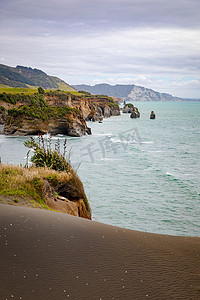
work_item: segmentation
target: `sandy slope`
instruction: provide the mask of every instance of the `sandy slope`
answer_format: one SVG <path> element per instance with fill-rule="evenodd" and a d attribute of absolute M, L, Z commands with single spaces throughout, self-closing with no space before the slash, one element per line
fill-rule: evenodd
<path fill-rule="evenodd" d="M 64 214 L 29 208 L 9 206 L 0 204 L 0 299 L 23 299 L 27 300 L 36 299 L 42 300 L 47 299 L 59 300 L 64 299 L 84 299 L 88 300 L 121 299 L 185 299 L 189 300 L 200 299 L 200 238 L 193 238 L 165 236 L 138 232 L 110 226 Z"/>

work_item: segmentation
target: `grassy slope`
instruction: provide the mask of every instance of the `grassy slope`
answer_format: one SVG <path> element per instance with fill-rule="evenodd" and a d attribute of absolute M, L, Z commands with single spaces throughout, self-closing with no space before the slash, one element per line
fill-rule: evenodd
<path fill-rule="evenodd" d="M 69 172 L 59 172 L 54 170 L 50 170 L 46 168 L 38 168 L 32 167 L 28 169 L 23 167 L 17 166 L 0 164 L 0 203 L 4 203 L 21 206 L 28 206 L 41 208 L 46 209 L 51 209 L 46 205 L 45 198 L 46 196 L 44 190 L 44 180 L 48 181 L 51 186 L 55 188 L 57 185 L 68 184 L 69 182 L 69 186 L 73 191 L 73 195 L 82 198 L 87 206 L 88 204 L 86 196 L 81 182 L 77 175 L 73 170 L 73 169 Z"/>
<path fill-rule="evenodd" d="M 6 93 L 15 94 L 22 93 L 30 95 L 36 93 L 37 93 L 38 89 L 37 91 L 37 88 L 16 88 L 3 85 L 0 85 L 0 93 L 4 93 L 2 92 Z"/>
<path fill-rule="evenodd" d="M 29 95 L 31 95 L 38 92 L 38 87 L 22 88 L 18 88 L 10 87 L 5 85 L 1 85 L 0 83 L 0 93 L 7 93 L 14 94 L 23 93 Z M 61 88 L 59 88 L 65 92 L 71 92 L 69 93 L 77 96 L 81 96 L 83 94 L 73 90 L 67 90 Z M 49 92 L 52 90 L 45 90 L 45 92 Z"/>
<path fill-rule="evenodd" d="M 48 75 L 44 72 L 40 70 L 21 66 L 17 66 L 16 68 L 0 64 L 0 86 L 3 88 L 13 87 L 24 88 L 31 88 L 36 89 L 40 86 L 44 88 L 45 89 L 51 89 L 55 90 L 58 89 L 65 91 L 71 92 L 75 92 L 76 90 L 64 81 L 57 77 Z"/>

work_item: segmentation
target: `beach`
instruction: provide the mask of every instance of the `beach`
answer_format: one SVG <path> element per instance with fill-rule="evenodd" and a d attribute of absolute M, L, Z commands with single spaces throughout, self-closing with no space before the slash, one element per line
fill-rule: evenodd
<path fill-rule="evenodd" d="M 118 299 L 192 299 L 200 299 L 200 237 L 180 237 L 146 233 L 112 226 L 60 213 L 31 208 L 18 207 L 0 204 L 0 247 L 1 251 L 0 262 L 0 294 L 2 300 L 11 299 L 26 299 L 30 300 L 41 299 L 87 299 L 91 300 Z"/>

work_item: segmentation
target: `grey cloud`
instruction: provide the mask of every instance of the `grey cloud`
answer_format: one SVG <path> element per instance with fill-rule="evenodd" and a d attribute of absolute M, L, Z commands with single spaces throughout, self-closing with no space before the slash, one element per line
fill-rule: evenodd
<path fill-rule="evenodd" d="M 0 35 L 1 53 L 0 62 L 13 66 L 17 64 L 35 67 L 62 78 L 70 83 L 89 83 L 95 80 L 104 81 L 109 78 L 114 81 L 118 78 L 122 79 L 127 77 L 131 78 L 141 75 L 152 77 L 160 76 L 175 77 L 189 76 L 195 80 L 199 79 L 200 69 L 200 38 L 200 0 L 194 0 L 97 0 L 70 0 L 1 0 L 0 11 Z"/>
<path fill-rule="evenodd" d="M 15 58 L 15 64 L 23 64 L 32 66 L 42 68 L 52 74 L 52 68 L 59 76 L 59 72 L 68 74 L 74 72 L 77 76 L 85 74 L 91 75 L 102 74 L 107 76 L 115 74 L 131 74 L 135 75 L 144 73 L 161 75 L 172 74 L 185 74 L 189 73 L 193 75 L 200 73 L 199 52 L 200 42 L 194 42 L 193 41 L 199 37 L 199 31 L 181 31 L 183 30 L 174 31 L 172 36 L 170 30 L 164 31 L 136 30 L 134 31 L 119 31 L 108 33 L 104 35 L 91 37 L 85 36 L 75 36 L 69 39 L 61 37 L 53 37 L 49 36 L 43 37 L 28 37 L 24 40 L 21 38 L 12 36 L 12 42 L 14 46 L 14 51 L 12 55 L 8 52 L 11 37 L 3 37 L 2 47 L 1 52 L 3 56 Z M 193 42 L 193 49 L 190 45 Z M 16 60 L 20 57 L 20 61 Z"/>
<path fill-rule="evenodd" d="M 1 4 L 1 16 L 6 21 L 12 20 L 13 23 L 23 22 L 24 21 L 31 20 L 31 26 L 45 23 L 46 27 L 50 27 L 51 29 L 58 26 L 59 30 L 65 31 L 68 28 L 80 29 L 82 27 L 89 29 L 98 27 L 103 29 L 108 28 L 120 28 L 142 26 L 140 27 L 149 26 L 153 27 L 156 26 L 167 27 L 165 26 L 190 27 L 195 27 L 199 26 L 200 14 L 200 0 L 170 0 L 166 1 L 156 0 L 119 0 L 85 0 L 87 1 L 79 0 L 34 0 L 21 0 L 17 1 L 11 0 L 3 0 Z M 47 21 L 55 22 L 54 24 L 47 23 Z"/>

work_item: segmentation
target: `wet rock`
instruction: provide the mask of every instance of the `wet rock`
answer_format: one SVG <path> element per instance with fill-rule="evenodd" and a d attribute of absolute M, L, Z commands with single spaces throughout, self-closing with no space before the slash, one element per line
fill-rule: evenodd
<path fill-rule="evenodd" d="M 130 103 L 127 104 L 126 103 L 122 111 L 124 113 L 132 113 L 134 110 L 134 105 Z"/>
<path fill-rule="evenodd" d="M 156 116 L 155 115 L 154 111 L 151 111 L 150 118 L 151 119 L 155 119 Z"/>
<path fill-rule="evenodd" d="M 5 122 L 4 130 L 4 134 L 8 135 L 23 136 L 41 134 L 51 133 L 53 135 L 62 134 L 70 136 L 79 137 L 87 134 L 91 134 L 91 129 L 87 127 L 85 120 L 83 118 L 71 116 L 71 117 L 53 119 L 53 118 L 44 121 L 40 119 L 37 120 L 33 118 L 24 117 L 20 116 L 16 117 L 15 118 L 11 116 Z"/>
<path fill-rule="evenodd" d="M 131 118 L 140 118 L 140 113 L 136 107 L 134 107 L 134 109 L 131 114 L 130 117 Z"/>

